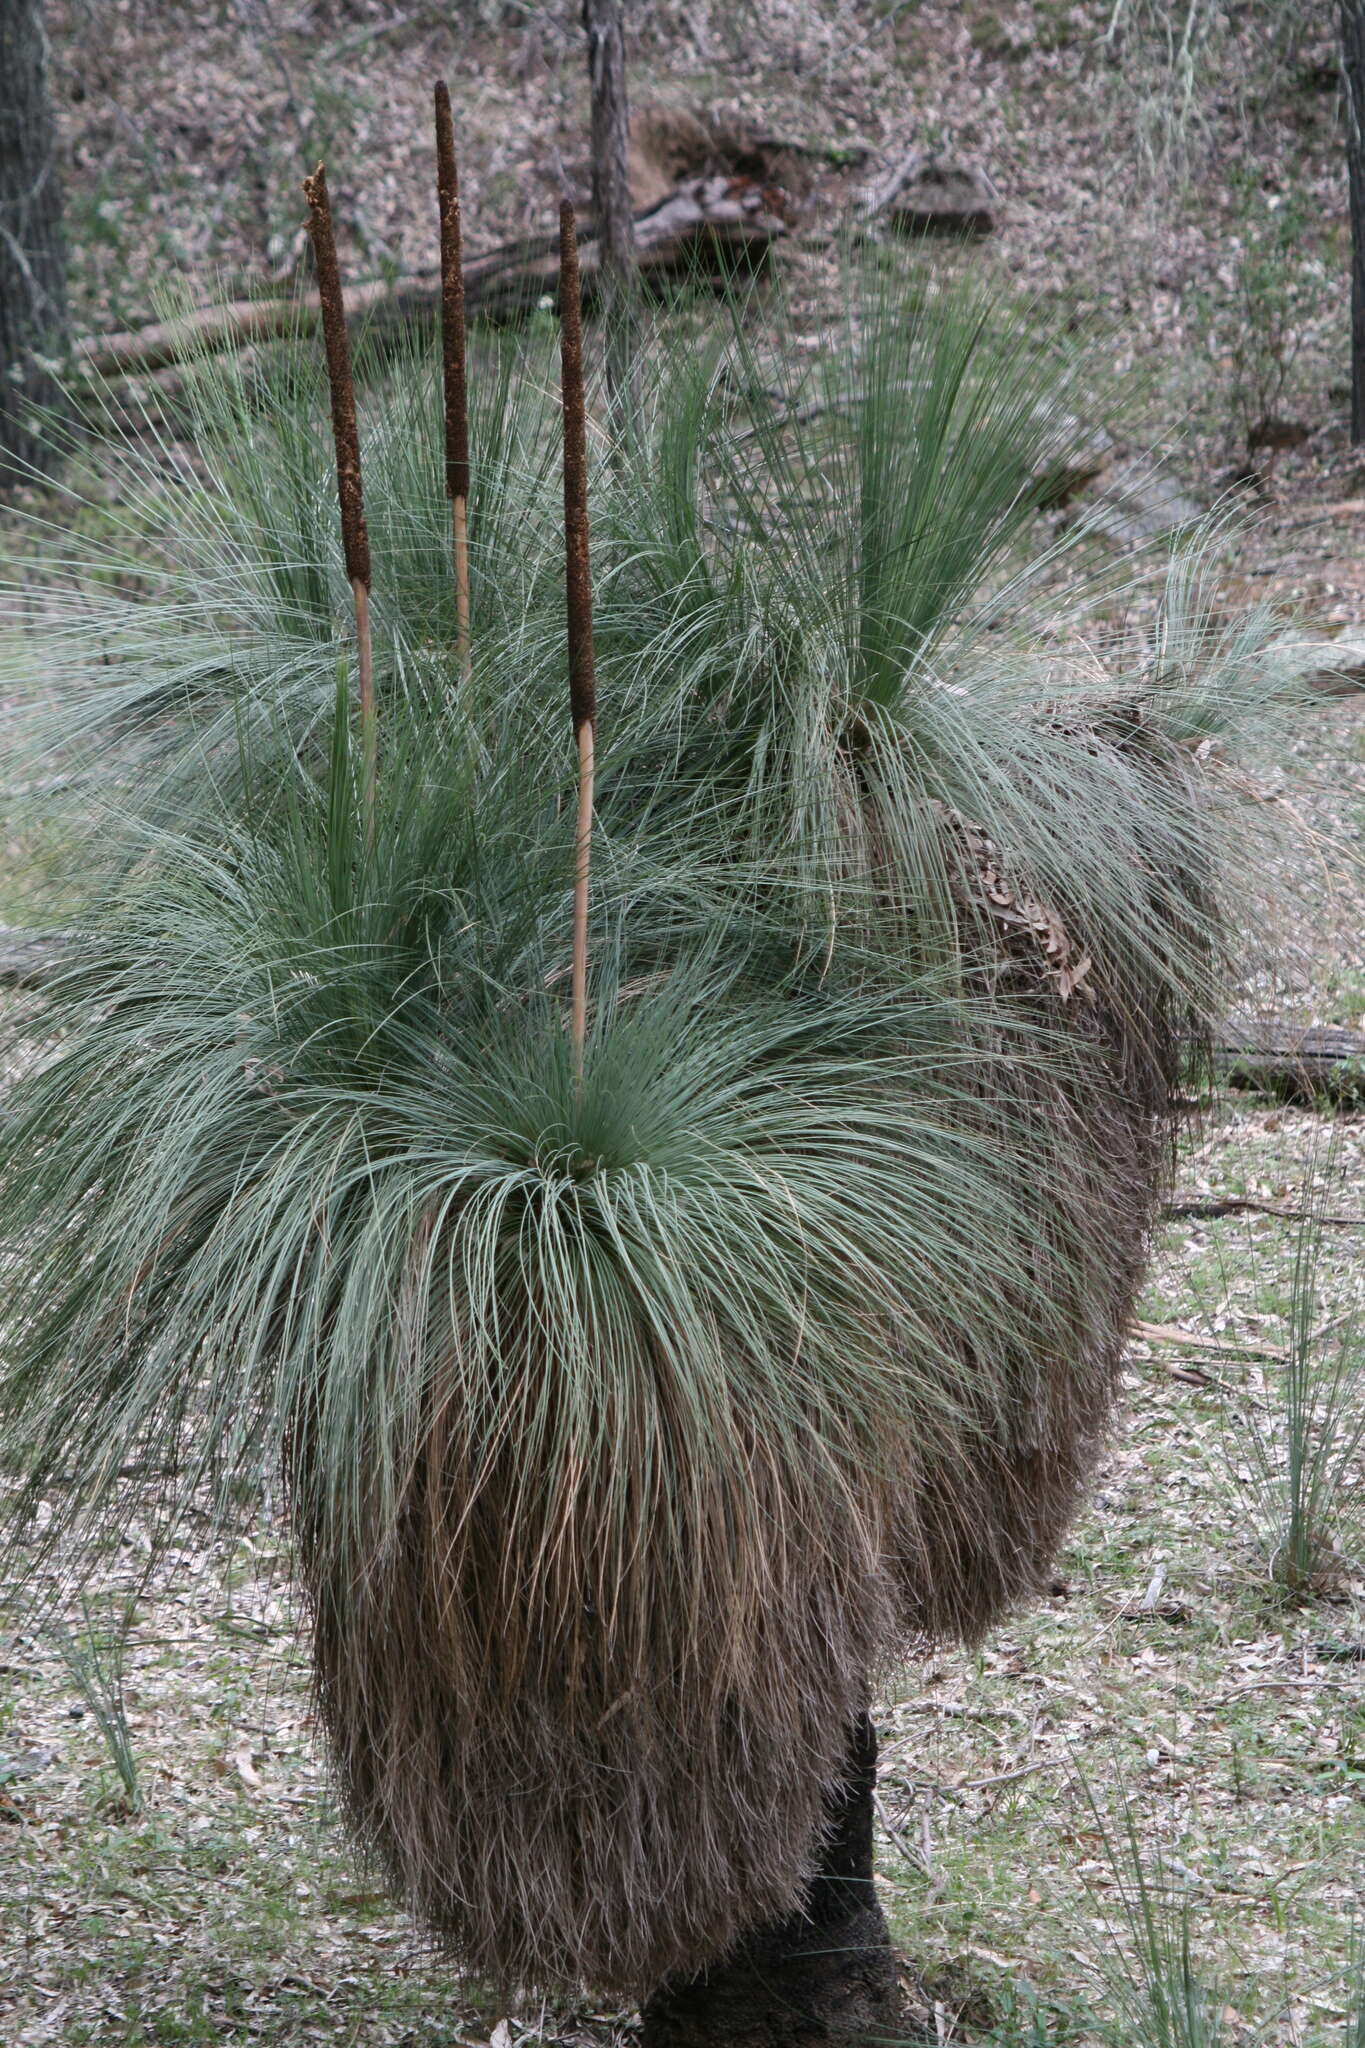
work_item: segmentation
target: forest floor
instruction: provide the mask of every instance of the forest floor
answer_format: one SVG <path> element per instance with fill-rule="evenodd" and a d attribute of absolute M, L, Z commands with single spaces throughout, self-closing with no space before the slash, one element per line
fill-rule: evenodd
<path fill-rule="evenodd" d="M 1343 1549 L 1313 1596 L 1294 1603 L 1275 1582 L 1259 1445 L 1283 1439 L 1282 1359 L 1302 1226 L 1292 1213 L 1320 1198 L 1340 1217 L 1365 1217 L 1365 1120 L 1215 1089 L 1181 1143 L 1176 1204 L 1241 1198 L 1264 1207 L 1222 1217 L 1176 1214 L 1164 1225 L 1130 1357 L 1125 1417 L 1096 1492 L 1059 1561 L 1051 1597 L 969 1654 L 941 1654 L 910 1669 L 882 1700 L 881 1879 L 894 1930 L 944 2041 L 1148 2042 L 1154 1944 L 1178 1962 L 1186 1931 L 1208 2026 L 1165 2038 L 1344 2048 L 1355 1921 L 1365 1889 L 1365 1554 Z M 1331 49 L 1285 7 L 1213 29 L 1184 112 L 1140 0 L 973 4 L 699 0 L 653 7 L 632 63 L 636 104 L 654 110 L 650 161 L 696 168 L 740 132 L 873 155 L 807 178 L 805 226 L 835 224 L 863 181 L 910 144 L 948 147 L 985 167 L 1003 196 L 996 235 L 931 259 L 1047 301 L 1143 382 L 1142 420 L 1198 497 L 1237 490 L 1249 518 L 1226 561 L 1228 597 L 1262 596 L 1323 633 L 1365 628 L 1365 463 L 1346 436 L 1345 205 Z M 360 2048 L 626 2042 L 633 2016 L 573 2008 L 499 2011 L 457 1985 L 350 1855 L 335 1820 L 289 1605 L 278 1522 L 266 1502 L 250 1539 L 230 1549 L 193 1534 L 146 1579 L 146 1540 L 134 1525 L 64 1627 L 0 1603 L 0 2043 Z M 560 167 L 581 181 L 587 121 L 576 8 L 363 0 L 56 2 L 50 6 L 78 320 L 87 331 L 138 324 L 175 300 L 286 288 L 300 257 L 299 175 L 327 154 L 354 277 L 429 265 L 428 81 L 445 70 L 455 90 L 475 246 L 545 224 Z M 1365 696 L 1323 702 L 1259 796 L 1290 825 L 1284 851 L 1249 892 L 1245 978 L 1257 1001 L 1308 1020 L 1365 1024 L 1365 890 L 1342 873 L 1365 833 Z M 1312 1327 L 1323 1357 L 1365 1301 L 1365 1227 L 1324 1226 Z M 819 347 L 828 332 L 833 259 L 805 245 L 783 257 L 797 309 L 791 345 Z M 1248 460 L 1247 430 L 1268 415 L 1304 431 L 1296 446 Z M 1119 15 L 1138 26 L 1117 51 L 1102 32 Z M 122 1685 L 109 1660 L 124 1628 Z"/>

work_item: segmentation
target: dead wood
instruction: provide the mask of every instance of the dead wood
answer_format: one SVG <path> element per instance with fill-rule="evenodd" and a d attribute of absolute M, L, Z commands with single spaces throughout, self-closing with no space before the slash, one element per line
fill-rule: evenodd
<path fill-rule="evenodd" d="M 1281 1018 L 1261 1019 L 1231 1015 L 1214 1033 L 1212 1049 L 1215 1066 L 1233 1086 L 1254 1089 L 1293 1101 L 1310 1102 L 1323 1098 L 1336 1101 L 1365 1095 L 1365 1034 L 1334 1026 L 1301 1026 Z"/>
<path fill-rule="evenodd" d="M 1241 1214 L 1266 1215 L 1287 1220 L 1350 1228 L 1365 1228 L 1365 1214 L 1334 1213 L 1261 1201 L 1250 1198 L 1205 1196 L 1172 1200 L 1163 1205 L 1162 1216 L 1169 1220 L 1196 1219 L 1218 1219 Z"/>
<path fill-rule="evenodd" d="M 762 269 L 772 244 L 787 232 L 784 193 L 746 178 L 710 177 L 687 181 L 634 219 L 638 270 L 657 279 L 682 275 L 711 280 Z M 87 378 L 147 374 L 211 354 L 311 331 L 319 318 L 318 309 L 292 298 L 231 302 L 125 332 L 84 337 L 74 347 L 77 370 Z M 464 262 L 465 313 L 494 322 L 519 318 L 559 290 L 559 237 L 545 236 L 509 242 Z M 433 310 L 441 296 L 441 274 L 436 268 L 390 281 L 372 281 L 347 288 L 349 312 L 384 326 L 402 325 Z M 599 248 L 595 237 L 583 236 L 581 267 L 585 303 L 593 305 L 598 290 Z"/>

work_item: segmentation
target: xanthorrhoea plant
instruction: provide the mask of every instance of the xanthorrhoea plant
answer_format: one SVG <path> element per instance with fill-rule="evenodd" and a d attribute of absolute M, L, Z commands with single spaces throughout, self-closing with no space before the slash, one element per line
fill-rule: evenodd
<path fill-rule="evenodd" d="M 704 925 L 680 942 L 679 877 L 604 873 L 596 1013 L 581 1090 L 564 1024 L 570 826 L 539 821 L 432 726 L 386 737 L 376 846 L 370 851 L 343 717 L 326 787 L 252 819 L 226 812 L 155 854 L 52 996 L 61 1043 L 10 1102 L 0 1200 L 27 1249 L 3 1399 L 36 1488 L 56 1469 L 81 1473 L 88 1504 L 141 1449 L 190 1488 L 283 1461 L 317 1627 L 322 1697 L 352 1803 L 410 1895 L 482 1971 L 641 1984 L 720 1948 L 798 1886 L 846 1725 L 901 1613 L 935 1627 L 971 1598 L 986 1525 L 1019 1505 L 985 1500 L 972 1449 L 992 1458 L 1050 1354 L 1064 1355 L 1082 1294 L 1109 1263 L 1050 1097 L 1084 1057 L 911 980 L 792 976 L 777 952 Z M 666 882 L 666 938 L 650 930 Z"/>
<path fill-rule="evenodd" d="M 739 865 L 791 861 L 800 875 L 818 949 L 849 877 L 860 902 L 875 871 L 882 931 L 888 890 L 913 921 L 931 922 L 951 895 L 941 818 L 955 812 L 993 842 L 1021 898 L 1066 910 L 1076 959 L 1113 978 L 1200 979 L 1208 924 L 1180 917 L 1160 878 L 1192 880 L 1201 860 L 1190 842 L 1190 791 L 1176 773 L 1182 752 L 1229 721 L 1244 731 L 1274 686 L 1265 615 L 1218 625 L 1209 560 L 1217 532 L 1194 534 L 1173 556 L 1153 644 L 1094 656 L 1094 624 L 1115 594 L 1083 576 L 1089 616 L 1056 578 L 1087 555 L 1085 522 L 1021 560 L 1050 471 L 1072 459 L 1081 402 L 1076 368 L 967 297 L 946 294 L 893 310 L 875 305 L 824 379 L 783 392 L 778 408 L 735 420 L 733 393 L 771 380 L 742 345 L 725 359 L 676 361 L 645 456 L 626 476 L 603 479 L 609 572 L 597 603 L 599 661 L 610 702 L 625 707 L 606 738 L 601 768 L 603 818 L 638 805 L 631 760 L 652 780 L 663 760 L 678 814 L 693 806 L 705 834 L 723 809 Z"/>
<path fill-rule="evenodd" d="M 180 466 L 151 595 L 67 599 L 50 686 L 71 706 L 78 766 L 104 752 L 106 878 L 48 1003 L 48 1055 L 17 1085 L 0 1142 L 3 1235 L 23 1247 L 0 1412 L 37 1488 L 60 1460 L 88 1517 L 147 1440 L 184 1488 L 273 1460 L 286 1469 L 322 1702 L 351 1812 L 403 1891 L 473 1969 L 506 1979 L 642 1986 L 701 1966 L 801 1900 L 851 1725 L 878 1665 L 913 1643 L 975 1633 L 1037 1581 L 1096 1455 L 1165 1158 L 1181 1033 L 1209 999 L 1219 947 L 1217 786 L 1185 741 L 1246 722 L 1260 642 L 1213 632 L 1177 576 L 1155 659 L 1115 679 L 1026 633 L 1028 577 L 1009 579 L 1065 409 L 1050 364 L 1027 339 L 997 345 L 960 303 L 924 299 L 900 327 L 875 321 L 819 417 L 735 415 L 713 365 L 676 368 L 601 488 L 597 621 L 605 701 L 590 912 L 594 979 L 580 1074 L 571 1024 L 574 823 L 552 461 L 544 377 L 473 379 L 470 677 L 459 673 L 437 383 L 429 369 L 400 372 L 362 442 L 374 552 L 375 688 L 384 721 L 371 835 L 335 677 L 346 594 L 317 389 L 288 369 L 278 417 L 241 381 L 198 381 L 216 473 Z M 94 622 L 118 643 L 103 674 L 78 638 Z M 88 813 L 103 786 L 83 771 L 70 800 Z"/>

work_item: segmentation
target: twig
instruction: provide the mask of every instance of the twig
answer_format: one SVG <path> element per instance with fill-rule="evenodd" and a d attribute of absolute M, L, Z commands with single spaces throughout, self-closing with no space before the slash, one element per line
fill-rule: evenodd
<path fill-rule="evenodd" d="M 1135 1319 L 1131 1326 L 1132 1335 L 1139 1340 L 1151 1344 L 1180 1346 L 1192 1350 L 1249 1358 L 1283 1358 L 1283 1349 L 1271 1346 L 1241 1343 L 1235 1340 L 1205 1336 L 1171 1325 L 1157 1324 Z"/>
<path fill-rule="evenodd" d="M 1164 1204 L 1162 1213 L 1166 1219 L 1193 1218 L 1216 1218 L 1243 1213 L 1261 1214 L 1299 1222 L 1313 1222 L 1351 1228 L 1365 1228 L 1365 1215 L 1338 1214 L 1263 1202 L 1248 1198 L 1224 1198 L 1211 1196 L 1177 1200 Z"/>
<path fill-rule="evenodd" d="M 913 1773 L 897 1772 L 896 1776 L 915 1789 L 945 1798 L 1007 1785 L 1044 1771 L 1060 1767 L 1065 1760 L 1061 1758 L 1046 1758 L 983 1777 L 953 1782 L 917 1777 Z"/>
<path fill-rule="evenodd" d="M 377 795 L 377 743 L 369 605 L 371 570 L 369 539 L 364 515 L 360 455 L 354 391 L 342 293 L 324 166 L 321 162 L 303 187 L 310 211 L 310 231 L 315 257 L 330 390 L 339 505 L 346 571 L 352 590 L 356 629 L 367 832 L 373 845 Z"/>
<path fill-rule="evenodd" d="M 445 485 L 451 502 L 457 610 L 457 646 L 462 676 L 467 682 L 470 671 L 470 607 L 467 520 L 470 475 L 469 463 L 465 309 L 461 211 L 452 112 L 447 84 L 439 79 L 434 87 L 438 180 L 441 271 L 441 312 L 445 422 Z"/>
<path fill-rule="evenodd" d="M 1019 1709 L 1002 1705 L 990 1706 L 947 1700 L 921 1698 L 898 1703 L 898 1712 L 927 1711 L 978 1719 L 1009 1719 L 1027 1727 L 1029 1718 Z M 907 1735 L 882 1745 L 882 1756 L 886 1757 L 909 1742 L 918 1738 Z"/>
<path fill-rule="evenodd" d="M 928 1780 L 916 1780 L 912 1781 L 945 1796 L 982 1790 L 1012 1783 L 1046 1770 L 1060 1767 L 1064 1760 L 1060 1758 L 1048 1758 L 974 1780 L 967 1780 L 952 1784 L 941 1784 Z"/>
<path fill-rule="evenodd" d="M 587 497 L 586 413 L 582 353 L 581 288 L 574 209 L 566 200 L 560 208 L 561 333 L 566 561 L 566 601 L 571 715 L 578 751 L 579 780 L 575 850 L 572 987 L 572 1028 L 577 1073 L 582 1077 L 586 1029 L 588 895 L 594 786 L 595 681 Z"/>
<path fill-rule="evenodd" d="M 1240 1685 L 1209 1700 L 1203 1711 L 1215 1711 L 1228 1701 L 1250 1693 L 1262 1690 L 1321 1691 L 1328 1690 L 1345 1692 L 1355 1697 L 1360 1696 L 1360 1687 L 1323 1677 L 1297 1678 L 1269 1678 Z"/>
<path fill-rule="evenodd" d="M 922 1849 L 908 1840 L 899 1826 L 890 1818 L 880 1794 L 874 1790 L 873 1801 L 875 1810 L 884 1832 L 898 1852 L 906 1861 L 922 1871 L 927 1871 L 928 1867 L 925 1861 Z"/>

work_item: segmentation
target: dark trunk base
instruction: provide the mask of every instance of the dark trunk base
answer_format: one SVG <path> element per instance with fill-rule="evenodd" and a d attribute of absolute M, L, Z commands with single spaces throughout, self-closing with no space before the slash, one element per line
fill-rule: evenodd
<path fill-rule="evenodd" d="M 832 1827 L 804 1911 L 783 1923 L 755 1931 L 734 1954 L 695 1978 L 669 1981 L 650 1998 L 643 2011 L 643 2048 L 794 2048 L 905 2043 L 926 2040 L 902 1998 L 897 1960 L 873 1885 L 873 1794 L 876 1770 L 876 1736 L 866 1715 L 851 1730 L 849 1779 L 831 1812 Z"/>

